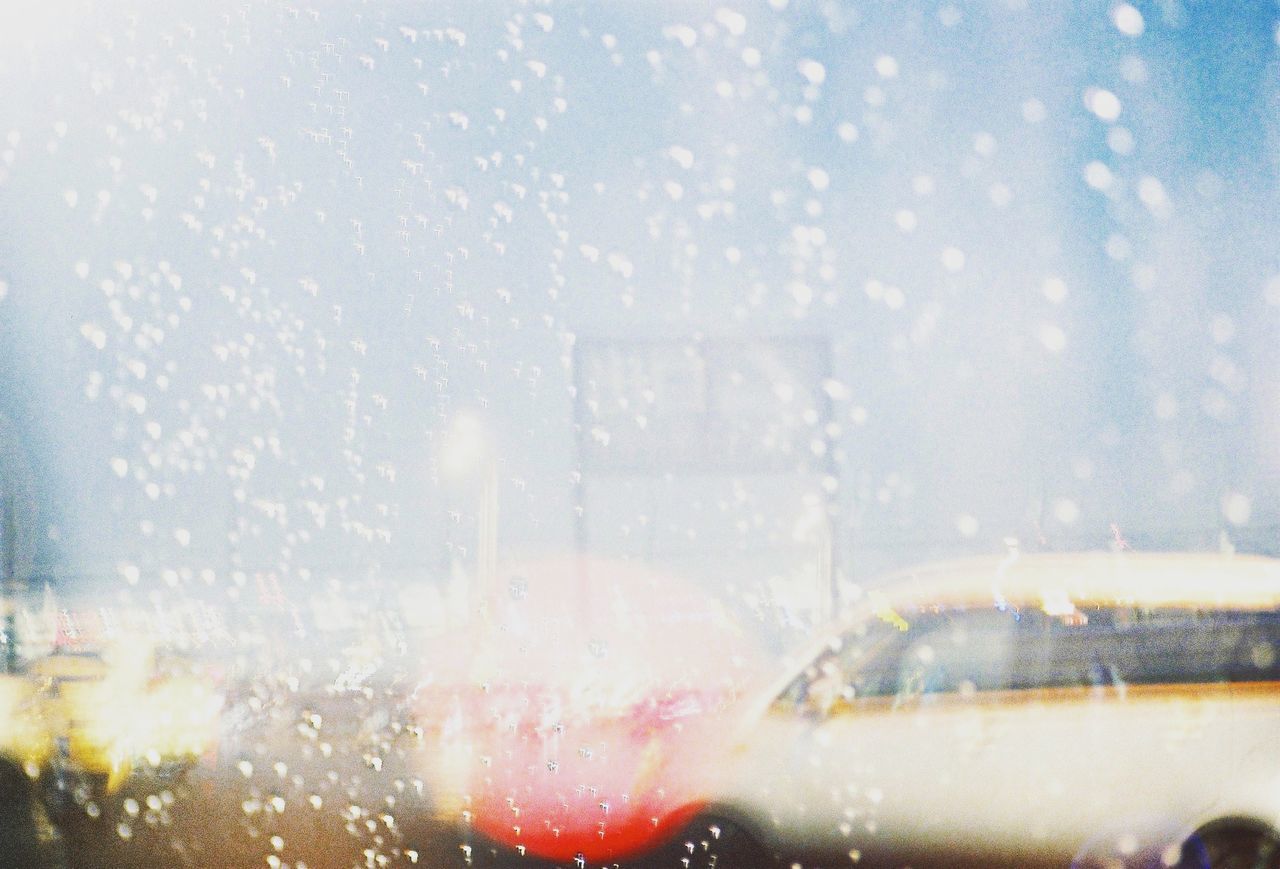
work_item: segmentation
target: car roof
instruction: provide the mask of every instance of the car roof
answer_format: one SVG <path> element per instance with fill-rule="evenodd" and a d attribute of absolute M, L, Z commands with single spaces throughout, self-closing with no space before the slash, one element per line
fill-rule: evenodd
<path fill-rule="evenodd" d="M 1008 603 L 1015 605 L 1068 610 L 1074 606 L 1119 605 L 1158 607 L 1257 609 L 1280 608 L 1280 560 L 1254 555 L 1195 553 L 1142 553 L 1114 551 L 1009 555 L 965 558 L 931 563 L 888 574 L 869 589 L 869 597 L 894 606 L 967 606 Z"/>

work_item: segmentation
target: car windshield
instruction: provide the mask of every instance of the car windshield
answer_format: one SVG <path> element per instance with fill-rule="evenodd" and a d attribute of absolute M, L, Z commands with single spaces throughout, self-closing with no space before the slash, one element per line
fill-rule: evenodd
<path fill-rule="evenodd" d="M 802 741 L 860 710 L 988 709 L 1031 690 L 1044 702 L 1234 696 L 1262 717 L 1276 669 L 1280 534 L 1280 11 L 1272 0 L 980 0 L 359 0 L 112 0 L 9 0 L 0 7 L 0 800 L 0 861 L 61 866 L 435 866 L 497 854 L 591 867 L 639 861 L 722 803 L 790 862 L 818 843 L 844 861 L 894 837 L 894 799 L 916 799 L 918 781 L 881 775 L 882 815 L 849 801 L 873 774 Z M 784 723 L 773 743 L 837 777 L 816 795 L 789 778 L 774 789 L 778 806 L 838 805 L 831 816 L 780 816 L 737 780 L 795 767 L 756 751 L 750 732 Z M 1176 707 L 1179 733 L 1149 744 L 1175 747 L 1230 720 L 1244 756 L 1195 755 L 1240 768 L 1274 754 L 1249 713 Z M 1067 827 L 1013 815 L 954 822 L 975 837 Z M 892 607 L 897 581 L 917 570 L 954 594 Z M 1280 818 L 1280 807 L 1223 798 L 1224 818 Z M 1146 782 L 1159 762 L 1093 763 Z M 1187 798 L 1162 810 L 1188 843 Z M 1007 802 L 1076 811 L 1031 790 Z M 1085 792 L 1060 769 L 1024 775 Z M 1015 732 L 992 725 L 964 746 Z"/>

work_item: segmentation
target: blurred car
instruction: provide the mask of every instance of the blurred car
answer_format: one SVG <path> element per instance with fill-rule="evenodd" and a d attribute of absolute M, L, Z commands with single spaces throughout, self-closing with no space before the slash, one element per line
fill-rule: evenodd
<path fill-rule="evenodd" d="M 965 560 L 923 567 L 890 578 L 747 709 L 724 761 L 699 798 L 699 817 L 676 843 L 693 865 L 754 866 L 785 858 L 835 865 L 1280 867 L 1280 562 L 1259 557 L 1136 554 L 1121 552 Z"/>
<path fill-rule="evenodd" d="M 215 745 L 218 715 L 222 705 L 221 693 L 199 666 L 171 652 L 138 642 L 120 643 L 103 652 L 81 648 L 60 647 L 51 654 L 32 663 L 25 678 L 35 693 L 27 708 L 27 718 L 42 736 L 44 754 L 38 761 L 59 791 L 66 791 L 76 782 L 88 782 L 93 788 L 111 793 L 133 774 L 171 780 L 181 774 Z"/>
<path fill-rule="evenodd" d="M 421 743 L 420 770 L 440 820 L 459 826 L 467 861 L 481 862 L 495 853 L 559 861 L 614 862 L 653 848 L 681 830 L 699 808 L 696 798 L 708 773 L 687 760 L 717 742 L 723 718 L 759 666 L 754 644 L 725 617 L 712 598 L 671 577 L 636 565 L 596 560 L 554 559 L 510 571 L 504 600 L 492 602 L 484 624 L 438 638 L 435 665 L 414 694 L 413 729 Z M 593 577 L 599 598 L 585 619 L 577 583 L 584 570 Z"/>
<path fill-rule="evenodd" d="M 45 722 L 41 687 L 25 675 L 16 673 L 0 673 L 0 866 L 42 867 L 57 864 L 56 837 L 43 802 L 38 798 L 34 780 L 49 764 L 54 754 L 54 740 Z"/>
<path fill-rule="evenodd" d="M 120 713 L 127 708 L 135 715 L 152 715 L 173 703 L 160 703 L 118 672 L 97 652 L 64 646 L 32 663 L 22 672 L 0 674 L 0 865 L 30 867 L 67 865 L 57 822 L 76 804 L 89 807 L 91 800 L 118 788 L 133 772 L 133 753 L 124 732 L 128 718 Z M 159 763 L 151 770 L 160 771 L 165 763 L 181 761 L 182 752 L 151 755 Z"/>
<path fill-rule="evenodd" d="M 21 768 L 37 769 L 46 763 L 53 752 L 53 740 L 45 724 L 41 710 L 40 687 L 22 674 L 0 674 L 0 757 Z"/>

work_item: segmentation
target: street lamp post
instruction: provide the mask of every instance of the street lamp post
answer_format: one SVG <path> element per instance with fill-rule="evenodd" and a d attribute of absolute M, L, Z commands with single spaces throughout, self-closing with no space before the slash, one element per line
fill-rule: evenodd
<path fill-rule="evenodd" d="M 34 557 L 34 537 L 31 525 L 35 512 L 36 479 L 19 429 L 0 413 L 0 605 L 3 609 L 3 652 L 0 656 L 0 668 L 11 674 L 19 669 L 17 615 L 19 597 L 31 575 Z"/>
<path fill-rule="evenodd" d="M 16 529 L 17 525 L 12 496 L 0 496 L 0 564 L 0 581 L 3 587 L 3 606 L 4 610 L 3 629 L 4 648 L 3 655 L 3 672 L 14 673 L 18 668 L 17 629 L 17 552 Z"/>
<path fill-rule="evenodd" d="M 498 470 L 491 440 L 479 419 L 469 414 L 462 414 L 455 418 L 442 445 L 439 456 L 440 470 L 446 477 L 462 480 L 479 479 L 480 487 L 477 520 L 477 544 L 475 592 L 483 609 L 488 609 L 496 594 L 497 572 L 498 511 Z"/>
<path fill-rule="evenodd" d="M 482 471 L 481 496 L 478 515 L 477 584 L 482 603 L 487 606 L 496 597 L 497 571 L 498 486 L 496 460 L 490 455 L 485 459 Z"/>

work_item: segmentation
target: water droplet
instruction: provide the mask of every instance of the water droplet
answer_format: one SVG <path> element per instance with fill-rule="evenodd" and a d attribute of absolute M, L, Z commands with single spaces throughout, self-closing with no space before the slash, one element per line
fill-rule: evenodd
<path fill-rule="evenodd" d="M 1249 521 L 1252 509 L 1251 499 L 1243 493 L 1236 492 L 1228 495 L 1224 498 L 1222 507 L 1224 516 L 1232 525 L 1241 526 L 1246 525 Z"/>
<path fill-rule="evenodd" d="M 1111 15 L 1113 23 L 1120 32 L 1131 37 L 1141 36 L 1145 28 L 1145 23 L 1141 12 L 1133 6 L 1127 3 L 1122 3 L 1113 8 Z"/>
<path fill-rule="evenodd" d="M 946 270 L 954 273 L 962 271 L 965 267 L 966 259 L 964 252 L 955 247 L 947 247 L 942 251 L 941 258 L 942 264 Z"/>
<path fill-rule="evenodd" d="M 826 75 L 826 68 L 819 62 L 812 59 L 803 59 L 798 63 L 797 68 L 801 75 L 812 85 L 820 85 L 825 81 Z"/>

